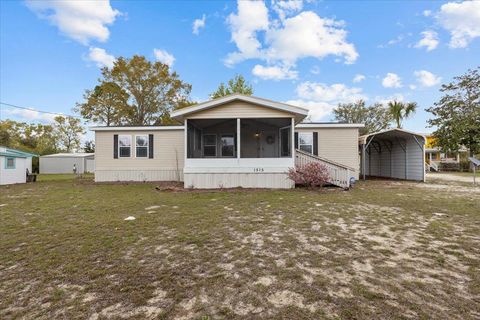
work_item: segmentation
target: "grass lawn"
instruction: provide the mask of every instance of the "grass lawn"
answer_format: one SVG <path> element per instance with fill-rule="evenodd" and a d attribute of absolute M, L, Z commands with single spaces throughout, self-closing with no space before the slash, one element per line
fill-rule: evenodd
<path fill-rule="evenodd" d="M 94 184 L 91 179 L 56 179 L 40 176 L 39 183 L 0 187 L 0 319 L 20 318 L 31 319 L 116 319 L 120 318 L 139 319 L 280 319 L 411 319 L 478 319 L 480 314 L 480 188 L 451 184 L 375 181 L 361 182 L 351 191 L 328 189 L 320 192 L 308 190 L 158 191 L 155 184 Z M 129 216 L 134 216 L 136 220 L 124 221 Z"/>

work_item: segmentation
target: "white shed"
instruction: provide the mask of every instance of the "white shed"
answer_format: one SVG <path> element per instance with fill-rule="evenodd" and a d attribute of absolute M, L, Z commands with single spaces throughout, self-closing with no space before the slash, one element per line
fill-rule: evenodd
<path fill-rule="evenodd" d="M 408 180 L 425 181 L 425 142 L 426 138 L 423 135 L 402 129 L 391 129 L 362 136 L 359 139 L 359 143 L 361 155 L 361 173 L 364 179 L 368 176 Z"/>
<path fill-rule="evenodd" d="M 26 171 L 28 167 L 27 159 L 30 159 L 30 165 L 31 163 L 31 158 L 19 151 L 11 149 L 4 147 L 0 147 L 0 185 L 14 184 L 19 183 L 26 183 Z"/>
<path fill-rule="evenodd" d="M 94 172 L 94 153 L 60 153 L 42 156 L 39 158 L 40 174 L 54 174 L 73 173 L 73 167 L 75 164 L 78 173 L 80 174 L 90 172 Z"/>

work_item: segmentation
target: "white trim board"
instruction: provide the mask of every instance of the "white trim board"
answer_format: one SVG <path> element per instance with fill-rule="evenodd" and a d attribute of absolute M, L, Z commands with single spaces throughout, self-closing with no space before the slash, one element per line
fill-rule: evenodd
<path fill-rule="evenodd" d="M 180 126 L 125 126 L 99 126 L 89 127 L 90 132 L 91 131 L 148 131 L 169 130 L 184 130 L 184 126 L 178 125 Z"/>
<path fill-rule="evenodd" d="M 363 128 L 365 124 L 353 124 L 333 123 L 300 123 L 295 126 L 295 127 L 300 129 L 305 128 L 312 128 L 310 129 L 319 128 Z"/>

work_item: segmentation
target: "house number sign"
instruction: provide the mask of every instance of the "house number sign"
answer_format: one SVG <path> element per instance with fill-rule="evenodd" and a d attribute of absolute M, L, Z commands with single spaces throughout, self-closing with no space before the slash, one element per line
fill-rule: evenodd
<path fill-rule="evenodd" d="M 254 168 L 254 172 L 264 172 L 264 168 Z"/>

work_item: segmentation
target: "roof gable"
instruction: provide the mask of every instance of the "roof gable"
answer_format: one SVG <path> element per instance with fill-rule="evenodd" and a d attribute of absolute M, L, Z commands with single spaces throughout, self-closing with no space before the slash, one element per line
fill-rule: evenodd
<path fill-rule="evenodd" d="M 303 108 L 298 107 L 283 103 L 256 97 L 252 96 L 248 96 L 239 94 L 234 94 L 227 96 L 212 100 L 192 106 L 180 109 L 172 112 L 172 118 L 179 120 L 183 119 L 185 116 L 210 109 L 224 105 L 230 102 L 237 101 L 241 101 L 272 109 L 290 113 L 298 118 L 302 119 L 308 115 L 308 110 Z"/>

